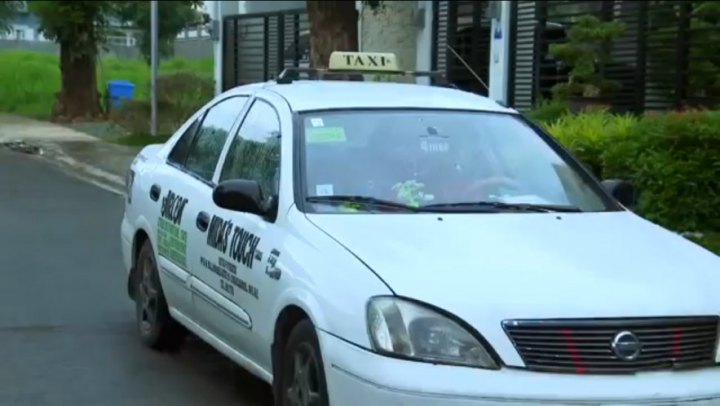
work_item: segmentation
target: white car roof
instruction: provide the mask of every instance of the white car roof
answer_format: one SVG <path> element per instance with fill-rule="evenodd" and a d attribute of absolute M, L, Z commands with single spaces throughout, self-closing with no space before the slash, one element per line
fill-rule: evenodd
<path fill-rule="evenodd" d="M 514 109 L 506 108 L 489 98 L 452 88 L 424 85 L 381 82 L 321 81 L 298 80 L 288 84 L 278 84 L 274 82 L 267 82 L 262 87 L 278 94 L 288 102 L 292 110 L 300 112 L 305 111 L 340 108 L 344 109 L 361 108 L 424 108 L 466 110 L 512 113 L 517 113 Z M 255 89 L 258 84 L 237 87 L 229 92 Z"/>

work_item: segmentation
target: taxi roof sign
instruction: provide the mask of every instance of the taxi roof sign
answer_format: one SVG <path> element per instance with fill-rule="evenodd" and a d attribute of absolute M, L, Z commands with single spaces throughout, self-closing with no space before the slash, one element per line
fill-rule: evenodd
<path fill-rule="evenodd" d="M 400 71 L 395 54 L 391 53 L 359 52 L 354 52 L 336 51 L 331 54 L 328 66 L 329 70 L 340 71 L 366 71 L 389 72 L 396 72 Z"/>

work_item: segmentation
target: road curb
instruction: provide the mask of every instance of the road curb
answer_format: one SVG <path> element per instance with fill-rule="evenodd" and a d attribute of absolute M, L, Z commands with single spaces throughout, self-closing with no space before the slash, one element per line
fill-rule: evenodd
<path fill-rule="evenodd" d="M 18 153 L 23 153 L 49 162 L 59 167 L 64 171 L 74 176 L 99 187 L 119 195 L 125 196 L 125 181 L 124 177 L 118 175 L 78 160 L 67 154 L 59 143 L 17 141 L 12 143 L 2 143 L 8 148 Z"/>
<path fill-rule="evenodd" d="M 124 178 L 88 164 L 79 161 L 64 153 L 60 153 L 55 156 L 49 157 L 51 159 L 70 170 L 83 179 L 112 192 L 124 196 L 125 182 Z"/>

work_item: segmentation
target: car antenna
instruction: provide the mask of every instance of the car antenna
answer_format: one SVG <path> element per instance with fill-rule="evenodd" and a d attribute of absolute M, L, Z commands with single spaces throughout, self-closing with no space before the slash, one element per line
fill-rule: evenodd
<path fill-rule="evenodd" d="M 489 92 L 489 88 L 485 82 L 482 79 L 469 65 L 459 54 L 453 47 L 448 44 L 447 43 L 447 47 L 454 55 L 464 66 L 483 86 L 487 92 Z"/>

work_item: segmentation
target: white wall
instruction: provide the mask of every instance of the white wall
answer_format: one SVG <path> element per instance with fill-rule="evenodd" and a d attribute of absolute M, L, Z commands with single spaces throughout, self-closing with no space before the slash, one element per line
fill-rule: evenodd
<path fill-rule="evenodd" d="M 366 52 L 391 52 L 396 54 L 401 69 L 407 70 L 430 71 L 432 58 L 432 1 L 427 0 L 419 1 L 384 1 L 385 9 L 376 13 L 367 6 L 359 5 L 360 11 L 359 32 L 360 50 Z M 416 82 L 422 84 L 429 84 L 429 77 L 419 77 Z"/>
<path fill-rule="evenodd" d="M 238 1 L 239 8 L 238 9 L 240 14 L 251 13 L 260 13 L 280 11 L 299 9 L 306 8 L 306 1 L 270 1 L 256 0 L 254 1 Z"/>
<path fill-rule="evenodd" d="M 36 35 L 34 29 L 29 26 L 17 24 L 12 24 L 10 32 L 0 34 L 0 38 L 11 40 L 31 41 L 40 40 L 44 40 L 44 36 L 42 39 L 36 39 Z"/>
<path fill-rule="evenodd" d="M 415 14 L 419 4 L 415 1 L 384 1 L 385 7 L 376 11 L 366 6 L 361 7 L 359 26 L 360 34 L 359 40 L 361 51 L 368 52 L 393 52 L 397 57 L 400 68 L 404 70 L 416 70 L 418 31 L 415 23 L 416 19 Z"/>
<path fill-rule="evenodd" d="M 418 18 L 422 25 L 418 28 L 416 42 L 417 51 L 416 52 L 416 69 L 419 71 L 432 71 L 432 42 L 434 41 L 432 29 L 433 19 L 432 9 L 433 5 L 433 1 L 418 1 Z M 430 78 L 418 78 L 418 83 L 423 84 L 430 84 Z"/>

